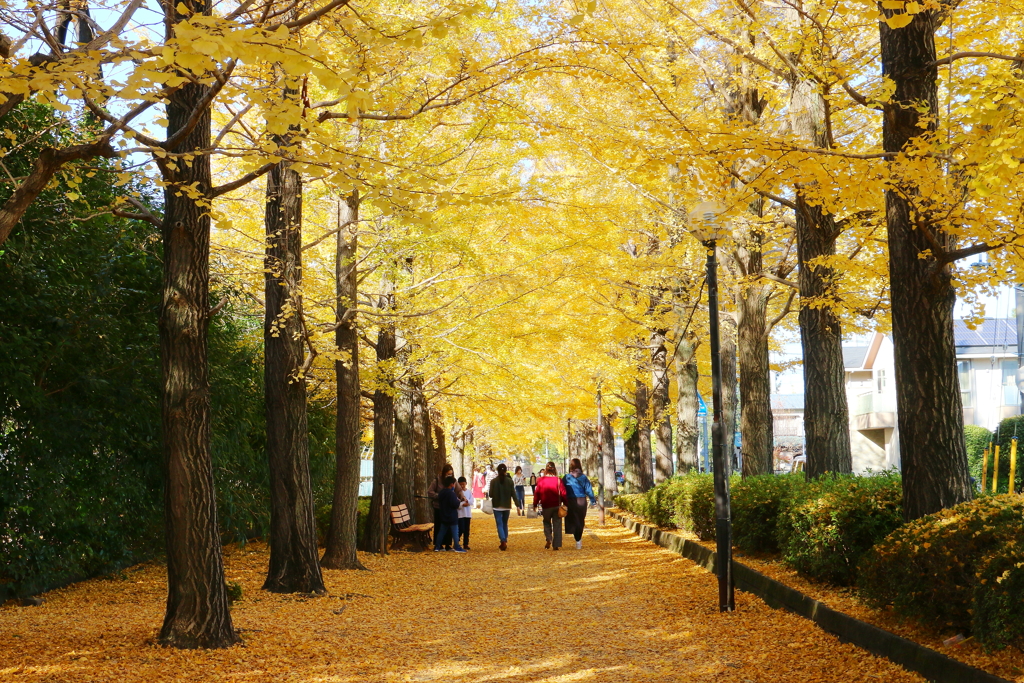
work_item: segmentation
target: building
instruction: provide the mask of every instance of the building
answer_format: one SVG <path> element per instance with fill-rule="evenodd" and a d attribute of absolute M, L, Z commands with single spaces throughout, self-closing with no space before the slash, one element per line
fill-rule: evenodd
<path fill-rule="evenodd" d="M 852 339 L 843 346 L 846 390 L 849 408 L 851 445 L 854 471 L 860 473 L 899 467 L 899 439 L 897 419 L 893 344 L 889 337 L 877 333 Z M 982 426 L 993 431 L 1002 419 L 1020 414 L 1021 397 L 1016 384 L 1019 364 L 1016 320 L 1012 318 L 987 318 L 973 331 L 963 320 L 954 320 L 955 346 L 965 424 Z M 802 423 L 797 429 L 795 422 L 803 419 L 803 396 L 798 394 L 782 394 L 773 397 L 773 414 L 777 445 L 788 445 L 803 437 Z"/>

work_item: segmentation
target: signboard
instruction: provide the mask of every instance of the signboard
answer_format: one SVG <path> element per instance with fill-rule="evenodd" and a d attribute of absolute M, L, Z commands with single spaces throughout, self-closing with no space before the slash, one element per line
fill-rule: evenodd
<path fill-rule="evenodd" d="M 707 405 L 698 392 L 697 396 L 699 403 L 698 416 L 706 416 L 708 413 Z"/>

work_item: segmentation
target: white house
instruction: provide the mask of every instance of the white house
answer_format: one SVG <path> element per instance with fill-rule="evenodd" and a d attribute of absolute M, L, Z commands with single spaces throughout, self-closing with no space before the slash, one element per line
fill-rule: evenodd
<path fill-rule="evenodd" d="M 850 432 L 854 472 L 899 467 L 899 437 L 897 421 L 893 347 L 891 339 L 879 333 L 850 339 L 843 347 L 846 387 L 850 417 Z M 973 331 L 961 320 L 954 320 L 955 343 L 965 424 L 972 424 L 994 429 L 1002 419 L 1020 414 L 1020 394 L 1016 384 L 1018 361 L 1016 320 L 1012 318 L 987 318 Z M 785 394 L 772 401 L 777 445 L 788 445 L 802 437 L 802 428 L 798 429 L 793 423 L 803 415 L 803 395 Z"/>

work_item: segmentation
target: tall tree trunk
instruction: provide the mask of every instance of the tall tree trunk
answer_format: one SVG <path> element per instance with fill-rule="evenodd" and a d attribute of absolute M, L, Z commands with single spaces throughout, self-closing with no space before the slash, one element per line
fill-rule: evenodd
<path fill-rule="evenodd" d="M 335 439 L 336 465 L 331 516 L 324 555 L 321 559 L 321 567 L 333 569 L 364 569 L 356 554 L 357 547 L 358 495 L 361 476 L 360 444 L 362 431 L 360 418 L 361 390 L 359 371 L 359 346 L 356 312 L 358 289 L 357 265 L 358 255 L 358 226 L 359 196 L 354 192 L 351 196 L 338 202 L 336 264 L 336 321 L 335 343 L 343 359 L 335 360 L 337 407 Z"/>
<path fill-rule="evenodd" d="M 697 342 L 680 329 L 674 361 L 674 365 L 677 389 L 676 415 L 677 419 L 677 471 L 683 474 L 698 470 L 699 465 L 698 445 L 699 441 L 698 420 L 699 403 L 698 396 L 698 371 L 696 359 Z"/>
<path fill-rule="evenodd" d="M 425 523 L 433 519 L 433 510 L 431 502 L 427 496 L 427 489 L 439 472 L 432 468 L 432 462 L 428 459 L 429 421 L 422 392 L 422 380 L 417 377 L 412 380 L 412 397 L 413 417 L 412 421 L 413 443 L 413 460 L 415 507 L 416 519 L 418 523 Z"/>
<path fill-rule="evenodd" d="M 852 460 L 840 321 L 830 306 L 819 303 L 835 300 L 838 274 L 830 267 L 813 261 L 834 255 L 838 232 L 834 216 L 824 211 L 821 205 L 807 202 L 806 187 L 797 187 L 795 216 L 799 266 L 798 277 L 800 297 L 799 324 L 801 337 L 805 394 L 804 422 L 807 459 L 807 476 L 815 478 L 827 473 L 852 473 Z M 830 147 L 826 123 L 826 105 L 819 86 L 806 78 L 794 82 L 790 102 L 790 120 L 794 133 L 813 146 L 824 149 Z"/>
<path fill-rule="evenodd" d="M 382 538 L 386 545 L 386 536 L 391 525 L 390 516 L 391 499 L 393 490 L 395 439 L 394 424 L 395 420 L 394 399 L 391 392 L 395 380 L 389 376 L 387 380 L 388 387 L 376 389 L 373 396 L 374 429 L 373 452 L 373 490 L 370 509 L 363 541 L 363 549 L 369 552 L 384 552 L 387 548 L 382 546 Z M 385 364 L 395 358 L 396 341 L 393 324 L 387 323 L 379 328 L 376 346 L 377 364 Z"/>
<path fill-rule="evenodd" d="M 738 347 L 740 374 L 742 476 L 750 476 L 772 472 L 773 424 L 770 400 L 769 329 L 767 315 L 770 288 L 751 284 L 737 297 L 738 321 Z M 750 272 L 761 272 L 760 246 L 752 250 L 749 262 Z"/>
<path fill-rule="evenodd" d="M 638 379 L 635 385 L 635 404 L 637 419 L 639 469 L 640 491 L 646 491 L 666 478 L 660 474 L 664 471 L 654 466 L 651 436 L 650 393 L 646 383 Z"/>
<path fill-rule="evenodd" d="M 433 431 L 433 443 L 435 456 L 435 460 L 438 470 L 445 464 L 452 464 L 454 471 L 455 465 L 449 462 L 448 457 L 448 451 L 446 441 L 446 436 L 440 413 L 433 409 L 430 414 Z M 457 474 L 456 477 L 461 476 Z"/>
<path fill-rule="evenodd" d="M 638 493 L 643 491 L 640 476 L 640 459 L 639 438 L 640 432 L 638 419 L 628 432 L 623 434 L 624 444 L 624 472 L 625 488 L 627 493 Z"/>
<path fill-rule="evenodd" d="M 615 437 L 609 416 L 603 416 L 602 427 L 600 431 L 601 455 L 603 460 L 605 500 L 607 505 L 611 505 L 612 499 L 617 493 L 618 486 L 615 474 L 616 470 L 615 451 Z"/>
<path fill-rule="evenodd" d="M 729 472 L 733 471 L 735 464 L 735 446 L 737 395 L 737 368 L 736 325 L 734 319 L 729 315 L 720 316 L 721 324 L 721 346 L 720 350 L 722 373 L 722 399 L 723 403 L 722 418 L 722 440 L 725 450 L 725 459 L 729 465 Z"/>
<path fill-rule="evenodd" d="M 416 510 L 416 486 L 414 440 L 414 406 L 413 389 L 408 381 L 401 381 L 396 398 L 395 413 L 395 464 L 393 505 L 407 505 L 414 514 Z M 403 356 L 405 352 L 401 351 L 398 356 Z M 404 348 L 404 344 L 398 343 Z"/>
<path fill-rule="evenodd" d="M 209 315 L 209 273 L 210 216 L 205 202 L 178 188 L 196 187 L 201 195 L 211 188 L 210 157 L 203 153 L 210 145 L 211 118 L 208 105 L 191 132 L 173 151 L 198 154 L 189 163 L 172 170 L 164 161 L 160 167 L 165 181 L 163 239 L 163 278 L 159 330 L 162 379 L 161 405 L 165 492 L 165 526 L 168 590 L 165 616 L 159 636 L 160 644 L 183 648 L 225 648 L 239 641 L 232 625 L 226 589 L 210 447 L 210 393 L 207 350 Z M 206 85 L 190 82 L 173 93 L 167 105 L 168 135 L 183 128 L 209 92 Z M 169 1 L 165 7 L 171 38 L 175 24 L 191 17 L 179 14 Z M 206 2 L 193 2 L 196 14 L 210 14 Z"/>
<path fill-rule="evenodd" d="M 594 478 L 599 470 L 599 460 L 601 456 L 601 449 L 599 439 L 598 431 L 596 427 L 596 420 L 586 420 L 581 423 L 581 433 L 580 431 L 581 442 L 580 446 L 583 453 L 581 461 L 590 477 Z"/>
<path fill-rule="evenodd" d="M 265 264 L 264 382 L 271 511 L 269 540 L 270 550 L 269 566 L 263 590 L 280 593 L 326 593 L 319 563 L 316 527 L 309 468 L 308 433 L 305 378 L 300 376 L 304 363 L 301 279 L 302 178 L 286 159 L 280 162 L 267 174 L 265 220 L 267 241 Z M 297 97 L 297 89 L 285 88 L 285 98 Z M 278 145 L 287 144 L 287 139 L 274 136 Z"/>
<path fill-rule="evenodd" d="M 929 227 L 914 220 L 908 196 L 916 194 L 915 187 L 901 187 L 886 191 L 886 203 L 899 438 L 903 479 L 903 512 L 908 521 L 972 499 L 963 431 L 962 405 L 957 372 L 952 320 L 955 296 L 950 265 L 941 261 L 935 247 L 952 250 L 954 237 L 939 230 L 928 236 Z M 923 132 L 936 130 L 939 116 L 936 56 L 934 34 L 940 18 L 933 9 L 916 14 L 908 26 L 891 30 L 884 21 L 880 23 L 882 73 L 895 84 L 895 91 L 884 105 L 883 126 L 883 150 L 898 153 Z"/>
<path fill-rule="evenodd" d="M 651 393 L 652 427 L 658 481 L 669 478 L 674 474 L 672 450 L 672 434 L 670 404 L 669 374 L 667 364 L 667 352 L 664 329 L 652 332 L 650 340 L 652 389 Z"/>
<path fill-rule="evenodd" d="M 469 481 L 470 477 L 466 472 L 464 464 L 465 448 L 464 437 L 460 432 L 455 431 L 452 436 L 451 461 L 456 478 L 465 476 Z"/>

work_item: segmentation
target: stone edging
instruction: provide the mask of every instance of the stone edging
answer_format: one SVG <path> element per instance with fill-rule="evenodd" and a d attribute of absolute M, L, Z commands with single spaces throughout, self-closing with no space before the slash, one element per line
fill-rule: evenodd
<path fill-rule="evenodd" d="M 773 608 L 784 608 L 815 623 L 819 628 L 875 655 L 884 657 L 910 671 L 918 673 L 934 683 L 1012 683 L 1005 679 L 946 656 L 936 651 L 840 612 L 740 563 L 733 561 L 733 574 L 737 588 L 756 595 Z M 641 537 L 687 558 L 711 572 L 715 571 L 716 553 L 693 541 L 639 522 L 614 511 L 608 512 L 626 528 Z"/>

